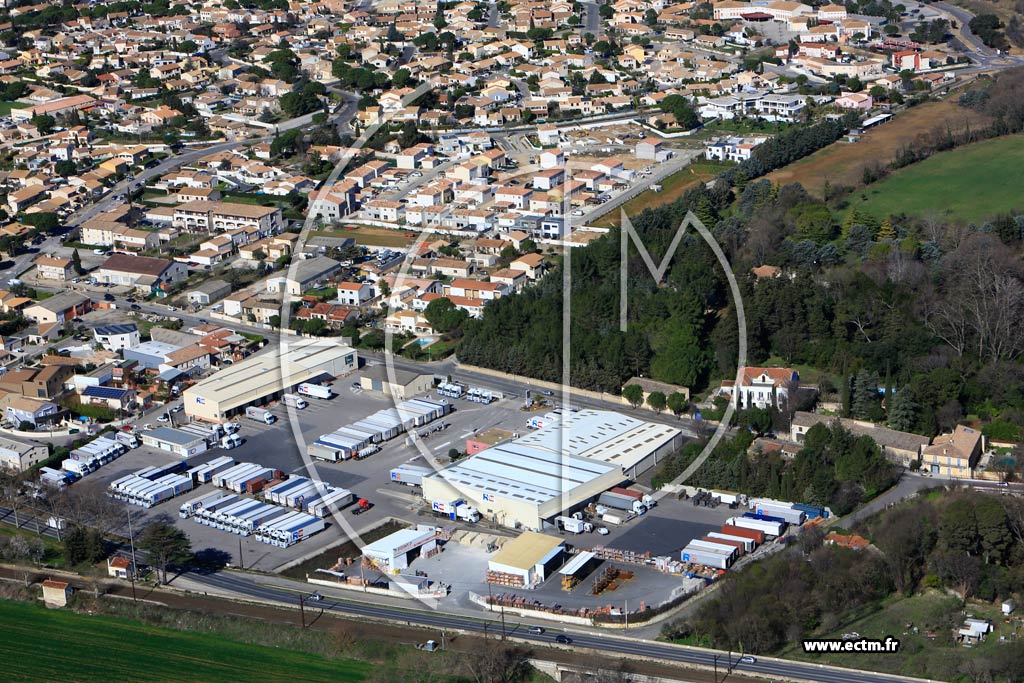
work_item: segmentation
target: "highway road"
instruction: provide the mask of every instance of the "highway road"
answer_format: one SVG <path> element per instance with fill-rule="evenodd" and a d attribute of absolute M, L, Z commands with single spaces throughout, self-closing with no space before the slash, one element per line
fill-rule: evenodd
<path fill-rule="evenodd" d="M 752 664 L 739 662 L 737 653 L 687 647 L 608 634 L 588 632 L 571 628 L 565 629 L 550 628 L 543 634 L 530 634 L 525 627 L 506 618 L 506 632 L 510 637 L 540 645 L 555 646 L 554 638 L 562 633 L 573 641 L 569 647 L 590 649 L 606 654 L 629 655 L 684 665 L 720 668 L 724 673 L 731 656 L 734 671 L 742 674 L 826 683 L 889 683 L 911 679 L 889 675 L 760 657 Z M 365 617 L 410 623 L 432 628 L 496 635 L 502 632 L 501 621 L 493 618 L 476 618 L 376 604 L 328 596 L 323 588 L 316 588 L 325 599 L 312 604 L 325 610 L 353 617 Z M 187 574 L 189 581 L 207 586 L 212 590 L 252 599 L 295 604 L 301 592 L 312 592 L 306 584 L 296 583 L 296 591 L 280 586 L 256 583 L 258 577 L 231 572 L 221 572 L 214 574 Z"/>

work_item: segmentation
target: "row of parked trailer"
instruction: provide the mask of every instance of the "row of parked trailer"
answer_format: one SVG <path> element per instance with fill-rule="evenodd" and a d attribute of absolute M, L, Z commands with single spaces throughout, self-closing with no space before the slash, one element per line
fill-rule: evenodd
<path fill-rule="evenodd" d="M 754 498 L 747 501 L 750 511 L 729 519 L 719 532 L 712 532 L 700 539 L 693 540 L 682 550 L 681 557 L 682 561 L 716 568 L 722 570 L 727 569 L 739 556 L 751 551 L 766 539 L 777 538 L 783 534 L 789 525 L 800 526 L 809 519 L 829 517 L 829 510 L 817 506 L 791 503 L 763 498 Z M 741 501 L 737 500 L 729 502 L 736 505 Z"/>
<path fill-rule="evenodd" d="M 53 468 L 41 468 L 41 480 L 43 484 L 59 487 L 64 487 L 96 471 L 101 467 L 113 461 L 129 450 L 140 445 L 138 437 L 134 434 L 126 432 L 118 432 L 103 435 L 84 445 L 72 450 L 68 457 L 62 461 L 60 470 Z"/>
<path fill-rule="evenodd" d="M 323 461 L 334 462 L 356 458 L 362 458 L 380 450 L 380 443 L 394 438 L 407 431 L 411 431 L 447 415 L 451 409 L 450 404 L 421 399 L 413 399 L 403 402 L 394 407 L 379 411 L 351 425 L 340 428 L 331 433 L 320 436 L 317 440 L 307 446 L 307 451 L 310 456 Z"/>
<path fill-rule="evenodd" d="M 179 517 L 190 518 L 201 524 L 245 536 L 254 536 L 257 540 L 280 547 L 287 547 L 324 529 L 326 525 L 324 519 L 306 512 L 298 511 L 250 498 L 243 498 L 237 493 L 213 492 L 186 502 L 180 508 Z"/>
<path fill-rule="evenodd" d="M 176 461 L 160 467 L 146 467 L 134 473 L 115 479 L 109 486 L 107 494 L 118 500 L 149 509 L 162 502 L 193 489 L 194 485 L 192 478 L 186 474 L 184 461 Z"/>

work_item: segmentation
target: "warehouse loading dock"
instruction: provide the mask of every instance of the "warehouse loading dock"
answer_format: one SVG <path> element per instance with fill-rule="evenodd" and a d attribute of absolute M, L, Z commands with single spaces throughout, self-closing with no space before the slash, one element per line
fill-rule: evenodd
<path fill-rule="evenodd" d="M 438 528 L 426 525 L 419 525 L 415 528 L 403 529 L 367 545 L 363 549 L 363 557 L 371 564 L 386 573 L 395 574 L 409 567 L 410 563 L 419 556 L 428 557 L 437 551 Z"/>
<path fill-rule="evenodd" d="M 461 499 L 478 509 L 483 518 L 506 527 L 542 530 L 559 516 L 581 508 L 600 494 L 654 465 L 682 445 L 682 433 L 674 427 L 647 422 L 613 412 L 586 409 L 575 413 L 553 414 L 553 419 L 540 429 L 510 441 L 500 442 L 423 479 L 423 495 L 428 503 Z"/>
<path fill-rule="evenodd" d="M 506 543 L 488 562 L 487 582 L 494 584 L 516 588 L 534 588 L 540 584 L 561 565 L 564 549 L 563 541 L 560 539 L 530 531 L 526 531 L 518 537 Z"/>
<path fill-rule="evenodd" d="M 292 343 L 278 351 L 272 351 L 251 357 L 217 372 L 214 376 L 191 387 L 184 392 L 183 404 L 187 415 L 196 420 L 219 423 L 243 412 L 247 406 L 261 405 L 281 397 L 303 383 L 346 375 L 358 369 L 358 356 L 352 348 L 343 344 L 315 340 Z"/>

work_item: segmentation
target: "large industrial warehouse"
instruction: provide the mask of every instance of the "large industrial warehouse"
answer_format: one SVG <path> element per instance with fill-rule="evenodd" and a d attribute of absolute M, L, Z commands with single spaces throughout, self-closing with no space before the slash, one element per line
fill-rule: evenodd
<path fill-rule="evenodd" d="M 186 390 L 184 394 L 184 405 L 187 416 L 209 422 L 221 422 L 241 412 L 248 406 L 262 404 L 279 397 L 300 383 L 314 381 L 326 376 L 339 377 L 355 371 L 358 367 L 357 353 L 348 345 L 327 341 L 309 341 L 289 344 L 283 352 L 271 352 L 252 357 L 221 370 L 212 377 Z"/>
<path fill-rule="evenodd" d="M 477 508 L 482 516 L 506 527 L 540 530 L 560 514 L 578 508 L 601 493 L 653 466 L 663 457 L 682 446 L 681 430 L 665 425 L 646 422 L 607 411 L 583 410 L 558 416 L 544 427 L 524 437 L 489 448 L 423 479 L 423 495 L 429 501 L 451 501 L 463 499 Z"/>

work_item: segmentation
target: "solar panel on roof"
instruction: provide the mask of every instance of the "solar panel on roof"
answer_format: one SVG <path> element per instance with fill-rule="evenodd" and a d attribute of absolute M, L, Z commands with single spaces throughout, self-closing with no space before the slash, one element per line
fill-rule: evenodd
<path fill-rule="evenodd" d="M 127 390 L 119 388 L 102 386 L 88 386 L 83 392 L 83 396 L 107 399 L 119 399 L 124 395 Z"/>

